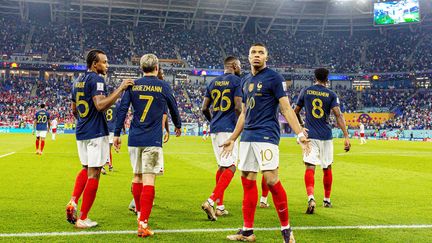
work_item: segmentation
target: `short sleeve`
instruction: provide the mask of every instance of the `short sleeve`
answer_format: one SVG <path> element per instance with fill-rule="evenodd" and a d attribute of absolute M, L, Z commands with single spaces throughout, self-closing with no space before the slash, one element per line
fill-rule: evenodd
<path fill-rule="evenodd" d="M 106 95 L 106 86 L 104 80 L 101 76 L 97 75 L 96 74 L 93 78 L 92 82 L 91 91 L 91 97 L 93 97 L 99 95 Z"/>
<path fill-rule="evenodd" d="M 307 89 L 302 89 L 297 99 L 296 105 L 300 107 L 304 107 L 304 98 L 305 90 Z"/>
<path fill-rule="evenodd" d="M 332 92 L 331 94 L 332 94 L 331 106 L 329 107 L 333 108 L 340 105 L 339 99 L 336 94 Z"/>
<path fill-rule="evenodd" d="M 278 74 L 277 74 L 275 78 L 275 80 L 273 84 L 272 85 L 272 89 L 275 96 L 278 101 L 281 98 L 286 96 L 285 92 L 283 88 L 283 84 L 284 80 L 282 76 Z"/>

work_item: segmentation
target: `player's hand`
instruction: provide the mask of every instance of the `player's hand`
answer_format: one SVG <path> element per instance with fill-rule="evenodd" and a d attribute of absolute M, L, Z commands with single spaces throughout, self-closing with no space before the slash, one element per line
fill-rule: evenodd
<path fill-rule="evenodd" d="M 113 138 L 113 144 L 116 152 L 118 153 L 120 151 L 121 147 L 121 138 L 116 136 Z"/>
<path fill-rule="evenodd" d="M 350 149 L 351 145 L 349 139 L 350 138 L 345 138 L 344 144 L 344 148 L 345 152 L 348 152 Z"/>
<path fill-rule="evenodd" d="M 131 79 L 126 79 L 124 80 L 123 80 L 120 86 L 121 90 L 123 90 L 123 91 L 127 89 L 130 86 L 134 85 L 134 81 Z"/>
<path fill-rule="evenodd" d="M 307 156 L 311 151 L 310 144 L 310 140 L 305 137 L 300 137 L 298 140 L 299 144 L 300 144 L 303 151 L 303 154 Z"/>
<path fill-rule="evenodd" d="M 303 127 L 302 130 L 302 131 L 306 138 L 308 137 L 308 133 L 309 129 Z"/>
<path fill-rule="evenodd" d="M 223 148 L 223 149 L 221 153 L 221 157 L 226 158 L 227 158 L 232 155 L 232 153 L 234 146 L 234 140 L 228 139 L 222 145 L 218 146 Z"/>
<path fill-rule="evenodd" d="M 176 128 L 174 129 L 176 136 L 177 137 L 181 136 L 181 128 Z"/>
<path fill-rule="evenodd" d="M 167 143 L 169 140 L 170 135 L 169 132 L 165 132 L 163 139 L 163 143 Z"/>

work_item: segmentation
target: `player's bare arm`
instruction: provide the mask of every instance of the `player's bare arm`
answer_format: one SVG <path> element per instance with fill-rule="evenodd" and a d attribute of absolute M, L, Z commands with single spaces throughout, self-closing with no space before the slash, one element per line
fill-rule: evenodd
<path fill-rule="evenodd" d="M 242 97 L 237 96 L 235 97 L 234 98 L 234 103 L 235 105 L 234 110 L 237 117 L 242 113 Z"/>
<path fill-rule="evenodd" d="M 127 89 L 130 86 L 134 85 L 134 81 L 130 79 L 125 79 L 117 89 L 108 96 L 107 97 L 103 95 L 97 95 L 93 97 L 93 101 L 97 110 L 100 112 L 104 111 L 111 107 L 117 100 L 122 95 L 123 91 Z"/>
<path fill-rule="evenodd" d="M 164 128 L 166 132 L 165 132 L 163 140 L 163 143 L 167 143 L 169 140 L 170 135 L 169 126 L 168 118 L 167 114 L 164 114 L 163 117 L 163 130 Z"/>
<path fill-rule="evenodd" d="M 212 116 L 211 117 L 210 107 L 211 101 L 208 97 L 204 97 L 204 98 L 201 110 L 206 119 L 210 122 L 211 122 Z"/>
<path fill-rule="evenodd" d="M 229 139 L 223 143 L 220 147 L 223 147 L 223 152 L 222 150 L 221 156 L 226 158 L 230 156 L 232 153 L 233 148 L 235 142 L 242 132 L 244 127 L 246 111 L 246 108 L 244 103 L 242 103 L 242 111 L 239 117 L 238 118 L 235 129 Z"/>
<path fill-rule="evenodd" d="M 310 150 L 309 141 L 304 133 L 305 129 L 301 127 L 297 118 L 296 114 L 292 108 L 289 101 L 288 97 L 284 96 L 279 99 L 279 105 L 281 114 L 282 114 L 287 121 L 290 126 L 298 137 L 298 139 L 300 143 L 305 154 L 309 154 Z"/>
<path fill-rule="evenodd" d="M 78 113 L 77 109 L 76 104 L 77 103 L 73 102 L 71 104 L 72 113 L 76 120 L 77 118 L 78 120 Z"/>
<path fill-rule="evenodd" d="M 300 115 L 300 113 L 301 109 L 303 108 L 297 105 L 294 109 L 294 111 L 296 115 L 298 120 L 301 127 L 304 127 L 304 122 Z"/>
<path fill-rule="evenodd" d="M 347 153 L 349 151 L 351 146 L 348 132 L 346 128 L 346 123 L 342 112 L 341 111 L 339 106 L 337 106 L 332 108 L 332 112 L 333 112 L 336 118 L 337 123 L 339 127 L 343 132 L 344 138 L 345 138 L 344 145 L 344 149 Z"/>

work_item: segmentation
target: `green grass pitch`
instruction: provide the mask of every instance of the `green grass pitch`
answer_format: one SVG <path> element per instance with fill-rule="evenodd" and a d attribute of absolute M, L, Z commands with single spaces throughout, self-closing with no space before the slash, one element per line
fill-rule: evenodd
<path fill-rule="evenodd" d="M 304 167 L 301 161 L 300 148 L 293 139 L 282 139 L 280 145 L 280 178 L 288 194 L 290 221 L 298 242 L 426 242 L 432 240 L 432 228 L 414 229 L 295 229 L 295 227 L 314 226 L 406 225 L 432 225 L 432 193 L 432 152 L 430 143 L 394 141 L 371 141 L 361 147 L 356 140 L 352 140 L 352 150 L 348 153 L 343 152 L 342 140 L 335 140 L 335 161 L 333 167 L 334 183 L 332 193 L 333 209 L 318 207 L 315 215 L 306 215 L 306 196 L 303 179 Z M 134 234 L 113 234 L 58 236 L 8 237 L 1 234 L 43 232 L 81 232 L 65 221 L 65 206 L 70 197 L 76 175 L 80 168 L 74 135 L 58 135 L 56 141 L 47 138 L 44 154 L 40 157 L 34 154 L 34 137 L 30 135 L 8 135 L 2 134 L 0 146 L 0 156 L 14 151 L 11 155 L 0 157 L 0 241 L 109 242 L 142 241 L 177 242 L 226 242 L 225 237 L 234 231 L 174 233 L 161 232 L 149 239 L 140 239 Z M 242 226 L 241 202 L 242 192 L 239 172 L 234 178 L 225 195 L 225 204 L 231 215 L 219 218 L 217 222 L 210 222 L 199 206 L 208 197 L 214 186 L 216 166 L 210 140 L 204 141 L 199 137 L 172 138 L 164 148 L 165 158 L 165 175 L 157 178 L 155 205 L 151 214 L 150 225 L 155 230 L 194 229 L 218 229 L 237 228 Z M 98 227 L 88 231 L 136 231 L 136 218 L 127 208 L 131 199 L 130 186 L 132 175 L 127 150 L 127 139 L 124 135 L 122 153 L 113 154 L 115 172 L 102 176 L 97 197 L 89 217 L 99 223 Z M 273 204 L 269 209 L 256 209 L 255 228 L 272 228 L 280 226 Z M 264 231 L 256 230 L 257 242 L 282 242 L 280 232 L 276 230 Z M 315 178 L 315 196 L 319 206 L 323 197 L 322 172 L 318 169 Z"/>

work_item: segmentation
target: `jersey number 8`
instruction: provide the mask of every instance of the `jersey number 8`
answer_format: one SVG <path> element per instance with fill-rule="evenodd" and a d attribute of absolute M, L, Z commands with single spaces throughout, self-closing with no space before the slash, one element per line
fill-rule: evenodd
<path fill-rule="evenodd" d="M 219 110 L 223 112 L 229 110 L 231 106 L 231 101 L 229 97 L 225 95 L 230 93 L 230 89 L 226 89 L 222 92 L 216 89 L 215 89 L 211 91 L 211 95 L 213 100 L 213 111 L 219 111 Z M 225 101 L 226 105 L 227 106 L 223 106 L 223 101 Z M 220 97 L 221 99 L 220 103 L 219 104 Z"/>
<path fill-rule="evenodd" d="M 322 100 L 318 98 L 315 98 L 312 102 L 313 107 L 312 112 L 313 117 L 317 118 L 318 119 L 322 118 L 324 116 L 324 112 L 323 107 L 322 109 L 323 104 Z M 319 113 L 316 112 L 318 111 Z"/>
<path fill-rule="evenodd" d="M 113 118 L 113 110 L 112 109 L 108 109 L 106 112 L 106 119 L 107 121 L 111 121 Z"/>

